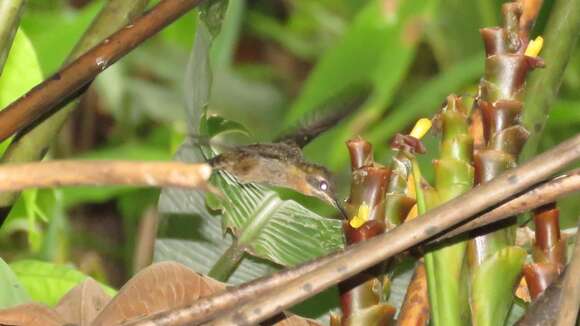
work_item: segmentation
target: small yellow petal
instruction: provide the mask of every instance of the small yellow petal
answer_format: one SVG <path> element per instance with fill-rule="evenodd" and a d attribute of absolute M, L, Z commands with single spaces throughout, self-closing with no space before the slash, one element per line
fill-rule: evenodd
<path fill-rule="evenodd" d="M 410 197 L 414 199 L 416 199 L 416 192 L 414 178 L 412 174 L 409 174 L 407 181 L 407 195 Z"/>
<path fill-rule="evenodd" d="M 428 132 L 432 125 L 432 123 L 430 119 L 424 118 L 422 118 L 418 120 L 410 134 L 412 136 L 418 139 L 420 139 Z"/>
<path fill-rule="evenodd" d="M 364 203 L 359 207 L 357 215 L 352 218 L 349 223 L 354 228 L 358 228 L 364 224 L 368 219 L 370 209 L 368 205 Z"/>
<path fill-rule="evenodd" d="M 537 39 L 531 41 L 528 45 L 525 52 L 525 55 L 531 57 L 537 57 L 539 54 L 543 46 L 544 39 L 540 36 L 539 36 L 535 38 Z"/>
<path fill-rule="evenodd" d="M 358 216 L 354 216 L 349 222 L 352 227 L 356 229 L 357 228 L 361 227 L 366 221 L 362 218 L 357 215 Z"/>
<path fill-rule="evenodd" d="M 416 204 L 411 208 L 411 209 L 408 214 L 404 222 L 409 221 L 417 217 L 418 215 L 418 208 Z"/>

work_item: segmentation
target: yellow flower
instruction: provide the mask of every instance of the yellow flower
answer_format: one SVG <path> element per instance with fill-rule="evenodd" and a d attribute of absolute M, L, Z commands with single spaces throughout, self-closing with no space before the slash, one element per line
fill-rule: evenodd
<path fill-rule="evenodd" d="M 539 36 L 535 38 L 537 39 L 531 41 L 528 45 L 525 52 L 525 55 L 531 57 L 537 57 L 539 54 L 543 46 L 544 39 L 540 36 Z"/>
<path fill-rule="evenodd" d="M 359 208 L 357 213 L 349 222 L 352 227 L 356 229 L 357 228 L 361 227 L 368 219 L 370 209 L 368 205 L 364 202 Z"/>
<path fill-rule="evenodd" d="M 417 122 L 411 132 L 410 135 L 418 139 L 420 139 L 428 132 L 432 125 L 432 123 L 430 119 L 424 118 L 420 118 Z"/>

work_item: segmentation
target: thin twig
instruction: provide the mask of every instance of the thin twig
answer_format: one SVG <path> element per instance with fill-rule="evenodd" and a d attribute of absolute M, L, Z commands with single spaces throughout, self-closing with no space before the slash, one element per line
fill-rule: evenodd
<path fill-rule="evenodd" d="M 557 320 L 555 326 L 572 326 L 576 324 L 580 309 L 580 278 L 579 280 L 580 272 L 580 233 L 578 233 L 576 237 L 575 249 L 571 261 L 566 269 L 566 273 L 564 277 L 562 292 L 560 302 L 560 308 Z M 580 219 L 578 225 L 580 228 Z"/>
<path fill-rule="evenodd" d="M 63 106 L 74 98 L 74 96 L 103 71 L 143 42 L 199 4 L 203 0 L 163 0 L 155 7 L 129 25 L 114 34 L 86 53 L 34 88 L 0 112 L 0 141 L 4 140 L 16 132 L 31 125 L 52 112 L 59 106 Z"/>
<path fill-rule="evenodd" d="M 144 320 L 127 323 L 132 326 L 158 325 L 176 325 L 195 324 L 212 318 L 216 313 L 255 298 L 248 305 L 223 317 L 220 322 L 239 324 L 252 324 L 305 299 L 346 278 L 438 234 L 499 202 L 544 180 L 561 168 L 580 158 L 580 134 L 571 139 L 516 169 L 510 171 L 491 182 L 480 186 L 456 199 L 437 208 L 422 217 L 404 224 L 386 234 L 306 264 L 242 285 L 227 292 L 200 300 L 191 306 L 148 317 Z"/>
<path fill-rule="evenodd" d="M 162 187 L 208 188 L 206 181 L 208 180 L 211 174 L 211 167 L 206 164 L 190 164 L 179 162 L 114 161 L 113 161 L 51 161 L 17 164 L 10 164 L 0 165 L 0 191 L 18 191 L 28 188 L 50 188 L 55 187 L 80 186 L 126 185 L 131 186 Z"/>
<path fill-rule="evenodd" d="M 25 1 L 26 0 L 2 0 L 0 3 L 0 76 L 1 74 L 9 52 L 13 42 L 14 37 L 18 28 Z"/>
<path fill-rule="evenodd" d="M 112 0 L 107 2 L 78 42 L 65 63 L 72 61 L 124 26 L 132 21 L 143 12 L 148 0 Z M 12 141 L 2 157 L 2 163 L 15 163 L 41 160 L 48 148 L 74 108 L 76 107 L 75 103 L 70 103 L 66 107 L 38 125 L 19 133 Z M 10 211 L 11 207 L 18 197 L 18 193 L 6 192 L 0 194 L 0 227 Z"/>

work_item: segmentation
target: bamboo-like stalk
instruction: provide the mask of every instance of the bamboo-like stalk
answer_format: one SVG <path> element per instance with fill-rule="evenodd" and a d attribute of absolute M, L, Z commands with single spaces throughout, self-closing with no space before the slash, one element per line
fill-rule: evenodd
<path fill-rule="evenodd" d="M 0 141 L 4 140 L 16 132 L 30 126 L 34 123 L 52 113 L 58 108 L 66 104 L 76 97 L 97 75 L 149 38 L 198 5 L 203 0 L 164 0 L 148 12 L 124 28 L 107 38 L 102 42 L 32 89 L 26 94 L 0 112 Z"/>
<path fill-rule="evenodd" d="M 184 323 L 190 323 L 194 324 L 208 321 L 219 313 L 245 302 L 252 298 L 261 296 L 268 292 L 273 290 L 301 277 L 327 263 L 341 252 L 338 252 L 303 264 L 294 268 L 284 270 L 275 274 L 252 281 L 233 288 L 229 291 L 200 299 L 190 306 L 158 314 L 153 316 L 149 316 L 149 320 L 160 325 L 180 325 Z M 496 222 L 504 218 L 530 210 L 555 200 L 571 192 L 580 191 L 580 170 L 563 175 L 530 190 L 511 200 L 438 237 L 432 241 L 435 242 L 453 237 L 459 234 L 464 233 L 486 224 Z M 129 325 L 143 325 L 138 323 L 129 323 Z"/>
<path fill-rule="evenodd" d="M 2 74 L 3 68 L 7 58 L 19 25 L 21 15 L 25 4 L 25 0 L 3 0 L 0 4 L 0 75 Z"/>
<path fill-rule="evenodd" d="M 177 187 L 209 189 L 207 182 L 212 172 L 211 167 L 205 163 L 197 164 L 190 164 L 179 162 L 116 161 L 64 161 L 50 161 L 29 163 L 0 165 L 0 191 L 18 191 L 29 188 L 46 188 L 76 186 L 89 186 L 120 185 L 154 187 Z"/>
<path fill-rule="evenodd" d="M 543 64 L 543 61 L 535 56 L 525 54 L 529 41 L 529 33 L 541 5 L 541 0 L 521 0 L 503 4 L 504 25 L 500 28 L 485 28 L 481 30 L 486 52 L 485 72 L 479 86 L 479 95 L 475 102 L 476 111 L 481 117 L 481 124 L 483 128 L 483 147 L 477 149 L 474 156 L 475 182 L 479 184 L 488 182 L 505 171 L 515 167 L 520 153 L 530 132 L 520 123 L 523 110 L 523 101 L 525 81 L 529 71 Z M 521 249 L 514 247 L 515 237 L 514 218 L 500 227 L 496 226 L 487 230 L 482 230 L 482 235 L 477 235 L 468 244 L 468 259 L 470 274 L 470 298 L 473 323 L 480 325 L 489 325 L 503 322 L 512 304 L 512 289 L 519 273 L 525 254 Z M 502 281 L 494 285 L 494 291 L 483 291 L 486 286 L 484 279 L 491 274 L 483 269 L 503 270 Z"/>
<path fill-rule="evenodd" d="M 456 241 L 452 243 L 440 244 L 425 255 L 425 264 L 428 276 L 429 298 L 432 303 L 431 307 L 432 323 L 436 325 L 469 325 L 469 309 L 467 287 L 467 273 L 465 261 L 465 257 L 467 242 L 463 241 Z M 473 139 L 468 132 L 467 111 L 464 107 L 460 97 L 452 95 L 447 98 L 447 104 L 439 115 L 442 130 L 440 158 L 434 162 L 436 174 L 435 187 L 437 205 L 450 200 L 473 188 L 474 170 L 472 165 Z M 433 209 L 432 202 L 428 208 Z"/>
<path fill-rule="evenodd" d="M 530 295 L 532 300 L 537 299 L 550 284 L 556 280 L 566 264 L 566 241 L 560 236 L 559 211 L 554 202 L 550 203 L 535 210 L 534 214 L 535 234 L 536 238 L 532 248 L 532 255 L 535 263 L 525 265 L 523 269 L 523 274 L 527 283 Z"/>
<path fill-rule="evenodd" d="M 233 310 L 213 321 L 213 325 L 228 325 L 232 324 L 249 325 L 255 324 L 307 298 L 380 262 L 465 220 L 479 212 L 543 180 L 569 162 L 577 159 L 580 155 L 580 134 L 572 139 L 541 155 L 515 169 L 506 173 L 435 209 L 420 217 L 403 224 L 389 232 L 352 246 L 334 257 L 326 264 L 296 280 L 290 282 L 247 303 L 243 306 Z"/>
<path fill-rule="evenodd" d="M 103 8 L 79 41 L 69 56 L 67 62 L 74 60 L 113 33 L 132 21 L 143 12 L 149 0 L 135 0 L 131 1 L 121 0 L 112 0 L 107 2 Z M 5 152 L 2 158 L 2 163 L 13 163 L 35 161 L 42 159 L 46 152 L 49 145 L 53 140 L 76 105 L 71 103 L 48 119 L 15 137 Z M 8 214 L 12 205 L 18 197 L 18 193 L 10 192 L 2 192 L 0 196 L 0 226 Z"/>
<path fill-rule="evenodd" d="M 343 228 L 347 244 L 350 245 L 364 241 L 386 232 L 385 197 L 389 181 L 390 169 L 375 164 L 372 159 L 372 148 L 369 143 L 359 138 L 346 142 L 351 155 L 352 171 L 352 177 L 351 192 L 346 205 L 349 220 L 344 222 Z M 387 325 L 392 323 L 396 309 L 389 305 L 381 303 L 383 287 L 383 280 L 381 276 L 384 271 L 384 264 L 380 263 L 346 280 L 339 284 L 341 308 L 342 312 L 341 325 Z"/>

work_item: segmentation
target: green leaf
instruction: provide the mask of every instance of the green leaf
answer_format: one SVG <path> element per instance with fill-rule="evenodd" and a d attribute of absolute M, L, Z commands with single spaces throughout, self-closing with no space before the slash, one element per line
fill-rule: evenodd
<path fill-rule="evenodd" d="M 186 71 L 185 82 L 186 106 L 186 111 L 188 114 L 188 128 L 195 134 L 199 134 L 199 129 L 202 115 L 206 112 L 209 101 L 212 82 L 212 77 L 210 65 L 209 53 L 212 41 L 211 36 L 204 24 L 198 24 L 193 48 L 191 53 Z"/>
<path fill-rule="evenodd" d="M 380 117 L 392 102 L 399 86 L 407 74 L 414 57 L 417 45 L 422 36 L 422 26 L 426 25 L 433 8 L 437 2 L 416 0 L 397 2 L 394 7 L 386 6 L 384 1 L 369 1 L 356 16 L 350 27 L 335 47 L 325 52 L 306 82 L 299 97 L 292 106 L 285 122 L 287 126 L 293 124 L 313 112 L 323 103 L 344 90 L 368 85 L 372 85 L 372 94 L 356 115 L 355 120 L 348 121 L 347 127 L 329 131 L 317 148 L 324 148 L 325 157 L 320 160 L 331 169 L 337 169 L 345 163 L 344 141 L 351 136 L 353 129 L 360 130 L 368 123 Z M 356 57 L 356 63 L 352 62 Z"/>
<path fill-rule="evenodd" d="M 0 309 L 8 308 L 9 307 L 28 302 L 30 299 L 27 293 L 21 284 L 12 270 L 9 265 L 6 264 L 2 258 L 0 258 L 0 289 L 2 289 L 0 292 Z"/>
<path fill-rule="evenodd" d="M 56 305 L 61 298 L 71 289 L 86 279 L 88 276 L 73 268 L 46 262 L 31 260 L 23 260 L 10 264 L 10 265 L 16 276 L 35 302 L 39 302 L 52 306 Z M 102 284 L 105 291 L 112 296 L 117 292 L 111 288 Z"/>
<path fill-rule="evenodd" d="M 21 26 L 26 32 L 32 41 L 37 51 L 42 69 L 45 73 L 53 73 L 60 67 L 91 22 L 102 6 L 105 1 L 92 1 L 89 5 L 85 6 L 80 10 L 75 10 L 70 7 L 63 8 L 60 10 L 26 10 L 23 15 L 21 22 Z"/>
<path fill-rule="evenodd" d="M 470 83 L 475 82 L 483 72 L 483 52 L 464 60 L 442 73 L 423 85 L 403 102 L 395 107 L 392 113 L 388 118 L 383 120 L 373 127 L 367 136 L 368 140 L 372 143 L 382 143 L 392 138 L 395 133 L 399 132 L 414 122 L 418 118 L 432 115 L 440 109 L 440 104 L 448 94 L 459 91 Z"/>
<path fill-rule="evenodd" d="M 258 184 L 239 184 L 234 177 L 225 173 L 221 173 L 216 179 L 216 183 L 227 199 L 224 205 L 226 207 L 223 222 L 225 228 L 231 230 L 236 235 L 240 246 L 244 246 L 250 253 L 285 266 L 292 266 L 303 262 L 343 248 L 342 222 L 340 220 L 325 218 L 309 210 L 292 200 L 282 200 L 276 192 Z"/>
<path fill-rule="evenodd" d="M 513 246 L 502 249 L 484 261 L 473 273 L 471 279 L 471 295 L 472 319 L 474 324 L 481 326 L 487 326 L 504 325 L 513 303 L 513 290 L 521 274 L 521 269 L 527 254 L 525 250 L 519 247 Z"/>
<path fill-rule="evenodd" d="M 390 100 L 399 83 L 404 76 L 412 60 L 419 36 L 412 33 L 417 31 L 412 29 L 418 22 L 415 18 L 420 17 L 429 6 L 429 2 L 418 0 L 399 2 L 397 8 L 385 8 L 383 1 L 374 0 L 369 2 L 357 15 L 348 30 L 335 47 L 325 53 L 316 66 L 306 82 L 299 97 L 292 106 L 286 121 L 287 126 L 294 124 L 307 114 L 321 105 L 327 100 L 349 87 L 364 84 L 373 84 L 375 92 L 365 111 L 377 113 L 381 111 Z M 356 63 L 352 64 L 355 57 Z"/>
<path fill-rule="evenodd" d="M 228 233 L 223 232 L 221 226 L 221 215 L 210 213 L 205 203 L 205 192 L 183 189 L 167 188 L 162 190 L 159 200 L 159 211 L 163 214 L 163 222 L 160 226 L 159 235 L 156 241 L 154 260 L 159 261 L 171 260 L 180 262 L 200 273 L 207 274 L 211 268 L 232 243 L 233 237 Z M 246 257 L 227 281 L 234 284 L 240 284 L 271 273 L 277 269 L 270 263 L 264 260 Z M 201 154 L 191 143 L 187 143 L 181 147 L 176 155 L 176 159 L 187 162 L 194 162 L 199 161 Z"/>
<path fill-rule="evenodd" d="M 25 33 L 19 28 L 16 33 L 12 47 L 9 53 L 3 70 L 0 75 L 0 109 L 4 108 L 18 98 L 23 95 L 34 86 L 43 80 L 43 77 L 35 50 L 31 42 Z M 6 140 L 0 144 L 0 155 L 4 152 L 11 140 Z"/>
<path fill-rule="evenodd" d="M 31 42 L 25 33 L 20 29 L 17 30 L 13 45 L 9 54 L 3 71 L 0 78 L 0 107 L 3 108 L 18 98 L 43 79 L 37 56 Z"/>
<path fill-rule="evenodd" d="M 228 7 L 228 0 L 210 0 L 204 2 L 199 6 L 200 18 L 205 24 L 213 37 L 216 37 L 219 33 L 221 29 L 222 23 L 226 14 L 226 11 Z"/>
<path fill-rule="evenodd" d="M 251 133 L 243 125 L 237 122 L 225 119 L 219 116 L 210 116 L 203 120 L 202 121 L 203 124 L 202 129 L 205 130 L 204 134 L 206 134 L 210 137 L 221 134 L 226 133 L 233 132 L 237 132 L 241 133 L 245 135 L 249 135 Z"/>

